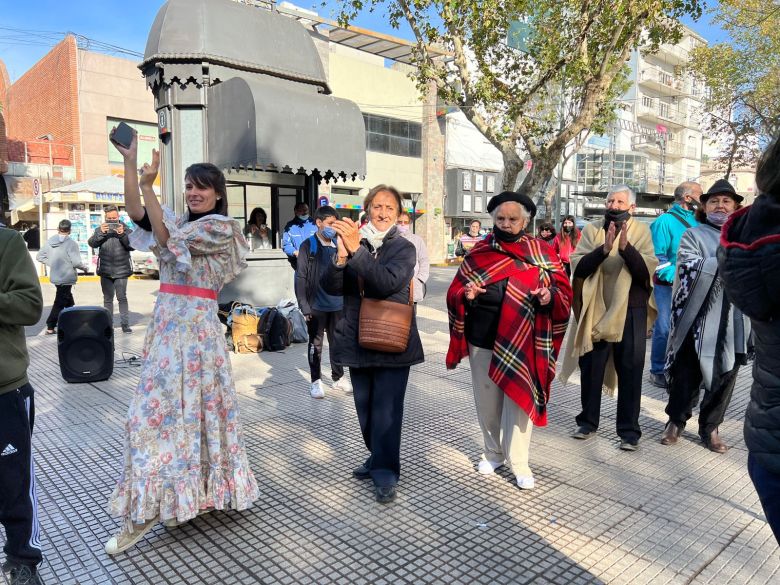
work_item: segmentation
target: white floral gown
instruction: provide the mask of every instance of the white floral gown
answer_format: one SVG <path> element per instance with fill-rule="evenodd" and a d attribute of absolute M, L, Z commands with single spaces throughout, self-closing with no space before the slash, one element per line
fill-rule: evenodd
<path fill-rule="evenodd" d="M 247 459 L 237 397 L 221 324 L 218 319 L 216 300 L 188 295 L 160 292 L 146 333 L 140 379 L 131 401 L 125 426 L 124 469 L 109 502 L 110 514 L 124 518 L 127 529 L 158 516 L 161 521 L 172 519 L 184 522 L 206 508 L 246 510 L 258 497 L 258 488 Z M 188 223 L 166 209 L 163 219 L 171 235 L 165 247 L 159 247 L 150 232 L 139 229 L 131 233 L 131 243 L 135 249 L 150 249 L 159 257 L 161 286 L 170 284 L 218 291 L 245 267 L 246 242 L 236 220 L 214 214 Z"/>

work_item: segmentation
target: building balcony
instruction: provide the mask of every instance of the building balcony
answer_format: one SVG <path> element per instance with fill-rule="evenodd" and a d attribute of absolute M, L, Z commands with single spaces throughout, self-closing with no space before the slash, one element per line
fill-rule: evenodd
<path fill-rule="evenodd" d="M 686 110 L 678 108 L 677 104 L 673 104 L 666 101 L 662 101 L 658 98 L 646 96 L 642 96 L 637 104 L 637 117 L 651 120 L 654 124 L 673 125 L 682 128 L 686 123 Z"/>
<path fill-rule="evenodd" d="M 683 93 L 686 92 L 686 84 L 684 80 L 668 72 L 656 67 L 645 65 L 641 70 L 638 77 L 638 82 L 649 87 L 659 91 L 672 90 Z"/>
<path fill-rule="evenodd" d="M 660 136 L 656 134 L 650 135 L 636 135 L 631 138 L 632 150 L 647 152 L 660 156 L 661 150 Z M 666 141 L 664 148 L 665 156 L 675 158 L 681 158 L 683 155 L 683 146 L 677 142 Z"/>
<path fill-rule="evenodd" d="M 683 65 L 688 63 L 691 57 L 689 50 L 679 44 L 674 45 L 668 44 L 661 44 L 656 55 L 657 57 L 672 65 Z"/>

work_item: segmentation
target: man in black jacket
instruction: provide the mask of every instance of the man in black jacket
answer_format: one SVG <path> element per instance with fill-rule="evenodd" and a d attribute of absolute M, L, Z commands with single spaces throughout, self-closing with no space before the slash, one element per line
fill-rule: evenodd
<path fill-rule="evenodd" d="M 328 266 L 333 262 L 337 249 L 335 241 L 336 233 L 332 225 L 339 217 L 337 211 L 328 205 L 317 209 L 315 216 L 317 232 L 303 241 L 298 252 L 295 282 L 295 290 L 299 306 L 307 322 L 309 335 L 308 358 L 311 376 L 311 386 L 310 393 L 313 398 L 323 398 L 325 393 L 321 383 L 321 357 L 324 335 L 327 330 L 332 371 L 333 388 L 349 392 L 353 389 L 345 376 L 343 367 L 334 363 L 332 355 L 333 341 L 333 333 L 338 322 L 342 317 L 343 297 L 326 293 L 321 286 L 321 278 Z"/>
<path fill-rule="evenodd" d="M 98 227 L 87 243 L 93 248 L 99 248 L 97 272 L 101 279 L 101 286 L 103 294 L 104 306 L 113 317 L 113 303 L 115 294 L 118 300 L 122 332 L 127 333 L 132 333 L 129 323 L 129 310 L 127 298 L 127 284 L 128 278 L 132 273 L 132 264 L 130 254 L 131 248 L 129 240 L 130 229 L 124 226 L 119 220 L 119 214 L 116 206 L 110 205 L 105 207 L 105 222 Z"/>

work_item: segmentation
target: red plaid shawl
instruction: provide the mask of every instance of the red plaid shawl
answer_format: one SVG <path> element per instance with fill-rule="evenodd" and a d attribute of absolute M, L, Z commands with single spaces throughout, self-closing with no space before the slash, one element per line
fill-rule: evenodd
<path fill-rule="evenodd" d="M 547 404 L 558 355 L 568 323 L 573 291 L 560 261 L 549 245 L 527 235 L 514 243 L 499 242 L 492 235 L 476 245 L 463 262 L 447 293 L 450 330 L 450 344 L 446 359 L 447 369 L 453 369 L 469 353 L 464 331 L 466 310 L 465 285 L 471 281 L 482 287 L 508 278 L 507 288 L 501 311 L 498 330 L 489 371 L 490 378 L 527 413 L 535 426 L 547 425 Z M 529 292 L 541 286 L 550 288 L 553 299 L 552 312 L 536 311 L 535 297 Z"/>

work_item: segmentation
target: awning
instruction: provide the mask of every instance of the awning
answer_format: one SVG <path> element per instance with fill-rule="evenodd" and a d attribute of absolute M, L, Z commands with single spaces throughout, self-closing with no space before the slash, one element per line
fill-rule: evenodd
<path fill-rule="evenodd" d="M 353 177 L 366 175 L 365 131 L 362 113 L 352 101 L 318 94 L 314 87 L 268 77 L 247 79 L 236 77 L 213 86 L 208 89 L 209 160 L 222 169 L 237 168 L 255 168 L 259 170 L 319 172 L 322 177 L 338 176 Z"/>

